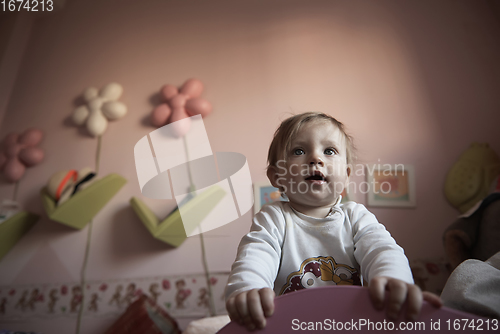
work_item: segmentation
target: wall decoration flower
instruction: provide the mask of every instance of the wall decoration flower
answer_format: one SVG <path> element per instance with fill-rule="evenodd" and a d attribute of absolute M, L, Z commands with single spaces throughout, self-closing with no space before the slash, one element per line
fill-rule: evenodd
<path fill-rule="evenodd" d="M 34 128 L 29 128 L 20 135 L 13 133 L 8 134 L 4 139 L 0 146 L 0 170 L 9 182 L 16 182 L 20 180 L 24 174 L 27 167 L 32 167 L 42 162 L 44 157 L 44 151 L 38 146 L 42 140 L 44 135 L 41 130 Z"/>
<path fill-rule="evenodd" d="M 127 108 L 124 103 L 117 101 L 123 93 L 123 89 L 122 86 L 116 83 L 111 83 L 106 85 L 99 91 L 96 88 L 92 87 L 87 88 L 83 93 L 83 97 L 86 103 L 76 108 L 73 113 L 72 118 L 73 122 L 77 125 L 83 125 L 85 124 L 88 131 L 93 137 L 100 136 L 107 130 L 108 121 L 120 119 L 127 114 Z"/>
<path fill-rule="evenodd" d="M 206 100 L 200 97 L 204 88 L 202 83 L 199 79 L 191 78 L 186 81 L 179 89 L 175 86 L 168 84 L 164 85 L 160 91 L 160 95 L 166 101 L 154 109 L 151 115 L 151 121 L 153 126 L 160 127 L 194 115 L 200 115 L 204 117 L 211 113 L 212 109 L 212 105 Z M 179 137 L 184 135 L 189 129 L 189 122 L 182 122 L 176 130 Z"/>
<path fill-rule="evenodd" d="M 42 197 L 46 211 L 51 219 L 79 229 L 87 227 L 87 240 L 82 267 L 80 284 L 72 288 L 78 290 L 77 298 L 70 311 L 78 312 L 76 333 L 79 333 L 84 310 L 83 306 L 88 290 L 86 282 L 86 270 L 89 257 L 92 233 L 93 220 L 95 216 L 103 207 L 122 187 L 126 183 L 126 179 L 117 174 L 111 174 L 98 180 L 94 184 L 81 192 L 87 191 L 84 196 L 70 198 L 62 205 L 57 207 L 46 187 L 42 193 Z M 102 138 L 108 126 L 108 122 L 119 119 L 125 116 L 127 112 L 127 106 L 118 100 L 123 92 L 123 87 L 117 83 L 109 83 L 99 90 L 94 87 L 87 88 L 83 93 L 84 104 L 79 106 L 73 111 L 72 120 L 76 125 L 84 125 L 90 135 L 97 138 L 95 170 L 89 174 L 99 175 L 100 158 L 101 152 Z M 70 169 L 69 173 L 65 172 L 62 181 L 57 185 L 56 192 L 62 195 L 64 189 L 68 183 L 66 177 L 74 181 L 74 174 Z M 81 206 L 87 206 L 86 210 L 81 213 Z M 69 212 L 78 212 L 78 214 L 66 214 Z M 100 196 L 92 196 L 93 191 Z M 71 191 L 70 197 L 75 193 Z M 107 193 L 106 197 L 101 196 Z M 103 285 L 102 289 L 107 289 Z"/>
<path fill-rule="evenodd" d="M 210 102 L 200 97 L 204 87 L 201 81 L 195 78 L 192 78 L 185 81 L 183 85 L 179 88 L 173 85 L 169 84 L 164 85 L 160 91 L 160 95 L 164 102 L 157 106 L 152 112 L 150 116 L 151 124 L 155 127 L 161 128 L 169 124 L 169 134 L 172 133 L 177 137 L 182 139 L 187 156 L 189 156 L 189 151 L 187 143 L 186 136 L 191 126 L 191 117 L 199 115 L 203 118 L 212 112 L 212 106 Z M 205 277 L 209 299 L 210 312 L 213 317 L 216 313 L 213 294 L 210 279 L 210 274 L 207 262 L 203 237 L 203 233 L 199 233 L 202 252 L 202 260 L 204 267 Z M 137 199 L 132 199 L 133 206 L 140 212 L 144 206 L 138 203 Z M 190 188 L 194 188 L 190 167 L 188 168 Z M 167 290 L 170 289 L 170 282 L 164 280 L 163 288 Z"/>

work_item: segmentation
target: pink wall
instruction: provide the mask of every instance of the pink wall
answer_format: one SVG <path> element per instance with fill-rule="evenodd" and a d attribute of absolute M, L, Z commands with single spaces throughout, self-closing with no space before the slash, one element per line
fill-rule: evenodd
<path fill-rule="evenodd" d="M 447 171 L 465 148 L 473 141 L 488 142 L 500 154 L 498 87 L 500 83 L 500 32 L 498 15 L 488 1 L 321 1 L 234 1 L 72 0 L 62 11 L 36 20 L 0 130 L 1 139 L 10 131 L 21 132 L 34 125 L 45 131 L 46 160 L 43 164 L 28 171 L 20 185 L 18 198 L 28 210 L 42 215 L 42 219 L 0 262 L 0 285 L 78 280 L 87 235 L 86 230 L 75 231 L 49 220 L 44 214 L 38 194 L 53 172 L 58 170 L 94 166 L 96 141 L 69 124 L 68 118 L 75 106 L 74 101 L 85 88 L 117 81 L 126 89 L 121 99 L 130 111 L 124 119 L 111 123 L 103 139 L 101 175 L 116 172 L 127 178 L 129 182 L 95 218 L 88 279 L 198 273 L 202 271 L 199 241 L 195 238 L 189 239 L 179 248 L 172 250 L 150 236 L 129 207 L 128 202 L 132 195 L 143 199 L 162 217 L 175 203 L 149 200 L 141 195 L 135 172 L 132 146 L 152 129 L 145 119 L 153 108 L 151 98 L 165 82 L 179 85 L 192 76 L 200 78 L 206 86 L 204 97 L 214 105 L 214 113 L 204 120 L 213 151 L 231 151 L 243 153 L 248 159 L 253 181 L 265 180 L 266 153 L 274 130 L 289 113 L 316 110 L 330 113 L 346 124 L 359 149 L 360 163 L 376 162 L 413 164 L 417 172 L 417 209 L 372 209 L 412 259 L 444 256 L 440 235 L 458 214 L 445 200 L 442 190 Z M 249 228 L 251 217 L 249 213 L 237 221 L 207 234 L 206 243 L 210 269 L 214 271 L 229 271 L 240 238 Z M 24 268 L 39 253 L 47 257 L 47 270 Z M 1 198 L 11 198 L 14 186 L 0 183 Z M 359 202 L 365 203 L 364 195 L 355 195 Z"/>

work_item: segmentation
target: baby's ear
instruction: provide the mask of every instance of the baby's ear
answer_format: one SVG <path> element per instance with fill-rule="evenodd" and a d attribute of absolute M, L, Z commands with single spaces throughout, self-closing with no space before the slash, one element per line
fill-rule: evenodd
<path fill-rule="evenodd" d="M 269 166 L 267 170 L 267 176 L 271 183 L 275 188 L 279 188 L 279 186 L 277 183 L 278 176 L 277 173 L 277 168 L 273 166 Z"/>
<path fill-rule="evenodd" d="M 351 165 L 348 165 L 347 168 L 347 176 L 350 177 L 351 171 Z"/>

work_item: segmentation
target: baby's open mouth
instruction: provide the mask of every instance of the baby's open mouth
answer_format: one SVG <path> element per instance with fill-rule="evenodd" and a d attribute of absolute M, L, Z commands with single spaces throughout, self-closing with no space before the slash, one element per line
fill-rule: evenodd
<path fill-rule="evenodd" d="M 306 178 L 305 180 L 316 181 L 326 181 L 326 179 L 322 173 L 318 171 L 317 170 L 314 174 Z"/>

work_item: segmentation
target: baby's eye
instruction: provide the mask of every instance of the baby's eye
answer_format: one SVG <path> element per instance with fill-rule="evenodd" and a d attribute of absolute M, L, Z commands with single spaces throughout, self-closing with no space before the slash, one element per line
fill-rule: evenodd
<path fill-rule="evenodd" d="M 328 155 L 332 155 L 336 154 L 336 151 L 333 149 L 329 148 L 325 150 L 324 153 L 324 154 Z"/>
<path fill-rule="evenodd" d="M 301 155 L 305 154 L 304 150 L 300 149 L 295 149 L 293 152 L 294 155 Z"/>

